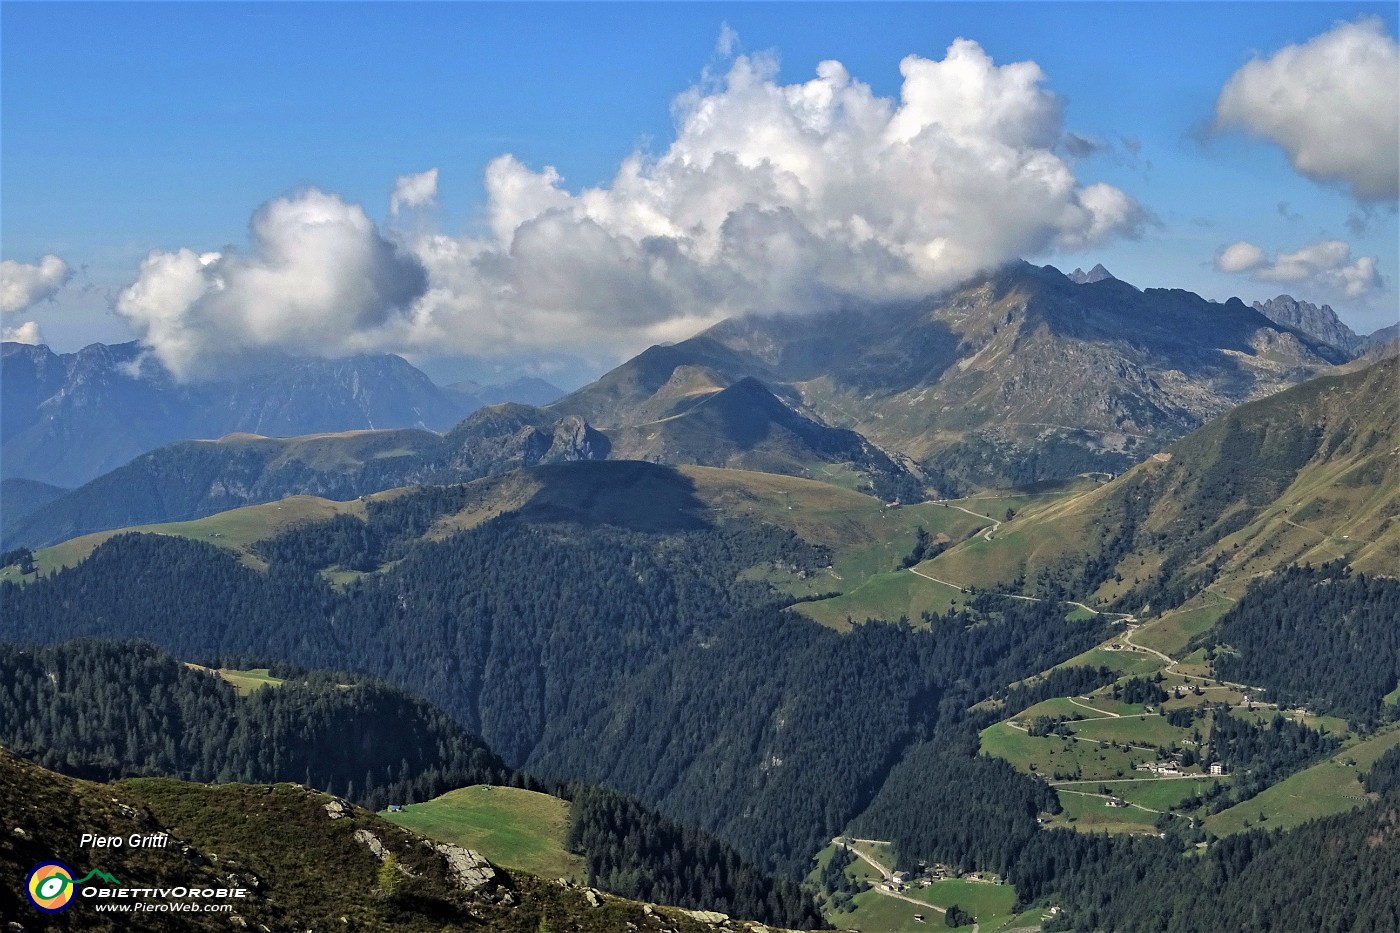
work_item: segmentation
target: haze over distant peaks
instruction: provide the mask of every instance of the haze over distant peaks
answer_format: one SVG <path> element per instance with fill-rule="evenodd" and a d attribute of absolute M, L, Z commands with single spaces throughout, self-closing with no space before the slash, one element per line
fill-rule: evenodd
<path fill-rule="evenodd" d="M 510 385 L 442 389 L 403 358 L 390 354 L 367 354 L 338 359 L 284 357 L 230 379 L 180 384 L 135 342 L 115 345 L 93 344 L 75 353 L 56 354 L 47 347 L 6 342 L 3 347 L 3 394 L 0 398 L 4 478 L 19 477 L 75 487 L 162 445 L 190 438 L 213 438 L 232 433 L 285 436 L 367 429 L 417 427 L 444 432 L 480 406 L 506 401 L 551 402 L 560 391 L 539 380 L 518 380 Z"/>

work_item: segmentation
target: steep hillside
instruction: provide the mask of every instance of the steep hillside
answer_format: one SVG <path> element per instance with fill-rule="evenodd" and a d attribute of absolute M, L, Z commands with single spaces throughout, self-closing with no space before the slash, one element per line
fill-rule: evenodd
<path fill-rule="evenodd" d="M 1394 574 L 1400 565 L 1400 459 L 1395 455 L 1400 446 L 1400 362 L 1390 360 L 1351 374 L 1324 377 L 1234 410 L 1093 493 L 1048 509 L 1027 521 L 1010 523 L 990 541 L 979 539 L 952 549 L 920 569 L 935 577 L 980 585 L 1010 582 L 1020 576 L 1032 592 L 1091 594 L 1129 607 L 1172 608 L 1213 582 L 1233 593 L 1244 580 L 1287 564 L 1341 559 L 1369 573 Z"/>

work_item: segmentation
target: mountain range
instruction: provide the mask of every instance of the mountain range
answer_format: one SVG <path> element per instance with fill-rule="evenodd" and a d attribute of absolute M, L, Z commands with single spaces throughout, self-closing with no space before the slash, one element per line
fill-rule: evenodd
<path fill-rule="evenodd" d="M 217 442 L 182 442 L 141 455 L 63 497 L 8 495 L 19 508 L 2 516 L 4 541 L 33 545 L 132 523 L 184 520 L 239 505 L 299 494 L 352 497 L 414 482 L 456 482 L 537 463 L 606 458 L 741 468 L 821 479 L 902 501 L 1069 477 L 1082 472 L 1120 472 L 1237 404 L 1258 398 L 1343 364 L 1375 345 L 1354 338 L 1330 311 L 1282 297 L 1259 309 L 1234 300 L 1220 304 L 1180 290 L 1137 289 L 1101 269 L 1074 277 L 1019 262 L 973 280 L 934 301 L 811 316 L 734 318 L 675 345 L 652 347 L 586 386 L 544 406 L 515 403 L 483 407 L 439 437 L 455 411 L 504 393 L 465 384 L 442 391 L 396 356 L 297 362 L 270 384 L 253 375 L 241 382 L 191 388 L 131 374 L 137 348 L 91 348 L 70 358 L 8 344 L 6 405 L 19 411 L 6 446 L 6 471 L 45 457 L 66 457 L 62 474 L 76 476 L 79 462 L 112 461 L 182 423 L 169 412 L 196 410 L 232 433 Z M 415 424 L 417 432 L 274 439 L 259 436 L 325 428 Z M 89 454 L 65 453 L 92 420 Z M 516 384 L 519 395 L 547 399 L 552 386 Z M 65 381 L 39 402 L 60 370 Z"/>
<path fill-rule="evenodd" d="M 138 455 L 175 441 L 243 433 L 277 436 L 407 427 L 445 431 L 479 406 L 505 401 L 549 402 L 562 393 L 540 380 L 519 380 L 507 386 L 457 385 L 441 389 L 401 357 L 387 354 L 357 356 L 336 360 L 292 356 L 265 362 L 233 377 L 180 384 L 136 343 L 113 345 L 93 344 L 73 354 L 56 354 L 47 347 L 5 342 L 0 367 L 4 395 L 0 395 L 0 461 L 5 479 L 23 478 L 71 489 L 125 464 Z"/>
<path fill-rule="evenodd" d="M 1182 290 L 1138 289 L 1102 271 L 1079 284 L 1054 269 L 1017 263 L 973 280 L 934 301 L 818 315 L 732 319 L 673 346 L 652 348 L 549 408 L 581 416 L 601 429 L 643 424 L 684 413 L 695 398 L 747 377 L 762 380 L 774 394 L 816 421 L 856 431 L 894 459 L 906 463 L 939 493 L 1060 478 L 1087 470 L 1118 471 L 1243 401 L 1269 394 L 1351 359 L 1350 354 L 1297 327 L 1278 323 L 1235 299 L 1219 304 Z"/>

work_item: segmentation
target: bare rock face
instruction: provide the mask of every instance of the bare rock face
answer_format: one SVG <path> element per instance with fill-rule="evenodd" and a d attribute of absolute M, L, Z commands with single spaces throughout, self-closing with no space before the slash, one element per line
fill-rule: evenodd
<path fill-rule="evenodd" d="M 444 857 L 450 874 L 454 882 L 465 891 L 473 891 L 496 882 L 499 876 L 494 866 L 479 853 L 456 845 L 441 843 L 431 844 L 431 847 Z"/>
<path fill-rule="evenodd" d="M 333 820 L 350 816 L 350 805 L 345 801 L 334 798 L 328 802 L 323 806 L 329 818 Z"/>
<path fill-rule="evenodd" d="M 721 912 L 700 910 L 686 910 L 683 912 L 696 921 L 713 925 L 722 924 L 729 920 L 729 916 Z"/>
<path fill-rule="evenodd" d="M 1297 330 L 1349 354 L 1354 354 L 1364 342 L 1365 338 L 1360 337 L 1338 318 L 1333 309 L 1325 304 L 1320 306 L 1285 295 L 1280 295 L 1265 302 L 1254 302 L 1252 307 L 1274 322 Z"/>
<path fill-rule="evenodd" d="M 370 851 L 378 860 L 383 861 L 386 855 L 386 851 L 382 842 L 379 838 L 369 831 L 364 829 L 355 830 L 354 836 L 355 840 L 368 848 Z"/>

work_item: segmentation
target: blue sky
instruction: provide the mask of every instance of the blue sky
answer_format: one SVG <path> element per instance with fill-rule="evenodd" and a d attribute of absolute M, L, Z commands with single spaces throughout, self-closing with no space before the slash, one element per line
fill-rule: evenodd
<path fill-rule="evenodd" d="M 997 66 L 1033 60 L 1064 105 L 1062 129 L 1100 144 L 1094 155 L 1063 159 L 1081 186 L 1106 182 L 1142 208 L 1142 223 L 1080 249 L 1053 242 L 1029 258 L 1065 267 L 1100 262 L 1135 285 L 1191 288 L 1214 298 L 1264 298 L 1287 290 L 1330 302 L 1363 333 L 1396 320 L 1397 226 L 1394 198 L 1359 200 L 1340 181 L 1314 180 L 1295 170 L 1281 146 L 1241 131 L 1209 133 L 1221 89 L 1247 61 L 1325 34 L 1337 24 L 1375 16 L 1392 41 L 1397 29 L 1395 4 L 1131 4 L 1125 3 L 831 4 L 3 4 L 0 240 L 4 259 L 29 264 L 53 253 L 76 271 L 63 289 L 17 314 L 36 321 L 51 344 L 67 351 L 92 340 L 130 339 L 131 321 L 110 310 L 120 290 L 136 281 L 149 251 L 258 251 L 249 240 L 249 216 L 268 200 L 313 187 L 356 206 L 387 231 L 389 195 L 400 175 L 438 169 L 436 207 L 410 222 L 449 237 L 477 238 L 489 227 L 483 174 L 490 161 L 508 152 L 533 173 L 554 165 L 567 192 L 610 183 L 624 158 L 638 150 L 660 157 L 678 136 L 672 99 L 707 79 L 711 88 L 739 54 L 774 53 L 780 62 L 774 85 L 809 81 L 821 60 L 836 59 L 877 97 L 900 99 L 902 57 L 943 58 L 954 38 L 974 39 Z M 1247 240 L 1269 255 L 1335 239 L 1346 243 L 1354 257 L 1376 256 L 1380 283 L 1351 298 L 1311 280 L 1289 284 L 1216 269 L 1215 256 L 1229 244 Z M 512 348 L 514 354 L 568 352 L 538 341 Z M 725 23 L 738 43 L 721 55 L 716 44 Z"/>

